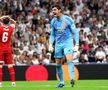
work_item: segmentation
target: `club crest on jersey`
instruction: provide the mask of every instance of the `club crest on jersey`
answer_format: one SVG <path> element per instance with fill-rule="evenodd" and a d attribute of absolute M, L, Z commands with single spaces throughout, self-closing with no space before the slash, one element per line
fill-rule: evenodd
<path fill-rule="evenodd" d="M 67 26 L 66 22 L 62 21 L 61 26 L 63 31 Z"/>
<path fill-rule="evenodd" d="M 61 26 L 57 27 L 56 29 L 57 29 L 59 33 L 61 33 L 63 29 L 64 30 L 66 28 L 67 24 L 63 21 L 62 20 Z"/>

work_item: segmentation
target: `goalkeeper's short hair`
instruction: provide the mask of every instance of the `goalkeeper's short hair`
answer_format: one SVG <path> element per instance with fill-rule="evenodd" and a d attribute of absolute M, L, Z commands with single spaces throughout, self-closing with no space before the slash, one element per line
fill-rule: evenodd
<path fill-rule="evenodd" d="M 55 4 L 51 7 L 54 8 L 55 7 L 59 10 L 63 11 L 63 8 L 61 4 Z"/>

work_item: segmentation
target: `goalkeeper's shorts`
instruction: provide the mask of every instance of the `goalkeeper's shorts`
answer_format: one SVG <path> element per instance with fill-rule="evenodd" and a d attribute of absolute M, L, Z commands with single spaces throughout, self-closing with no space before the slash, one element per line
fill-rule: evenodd
<path fill-rule="evenodd" d="M 73 54 L 73 49 L 72 51 L 73 45 L 74 44 L 70 41 L 67 42 L 63 44 L 55 44 L 55 52 L 54 57 L 57 58 L 62 58 L 66 55 L 69 54 Z"/>

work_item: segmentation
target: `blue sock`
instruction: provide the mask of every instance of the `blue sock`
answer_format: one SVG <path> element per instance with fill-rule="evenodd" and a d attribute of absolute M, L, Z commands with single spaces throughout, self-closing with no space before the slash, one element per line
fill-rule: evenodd
<path fill-rule="evenodd" d="M 60 83 L 64 83 L 63 75 L 62 66 L 61 64 L 57 64 L 56 69 L 58 76 L 60 80 Z"/>
<path fill-rule="evenodd" d="M 68 69 L 71 81 L 73 78 L 74 80 L 74 65 L 72 61 L 70 60 L 71 61 L 67 61 L 68 65 Z"/>

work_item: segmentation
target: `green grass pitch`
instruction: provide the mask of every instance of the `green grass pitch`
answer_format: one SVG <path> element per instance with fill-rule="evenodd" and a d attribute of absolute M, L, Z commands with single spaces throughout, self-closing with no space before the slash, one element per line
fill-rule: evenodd
<path fill-rule="evenodd" d="M 3 87 L 0 87 L 0 90 L 108 90 L 108 80 L 80 80 L 76 81 L 76 83 L 74 87 L 70 87 L 70 82 L 69 81 L 65 81 L 65 87 L 61 88 L 56 88 L 56 86 L 59 82 L 55 80 L 56 81 L 17 81 L 16 83 L 16 87 L 11 87 L 11 83 L 6 81 L 3 82 Z"/>

